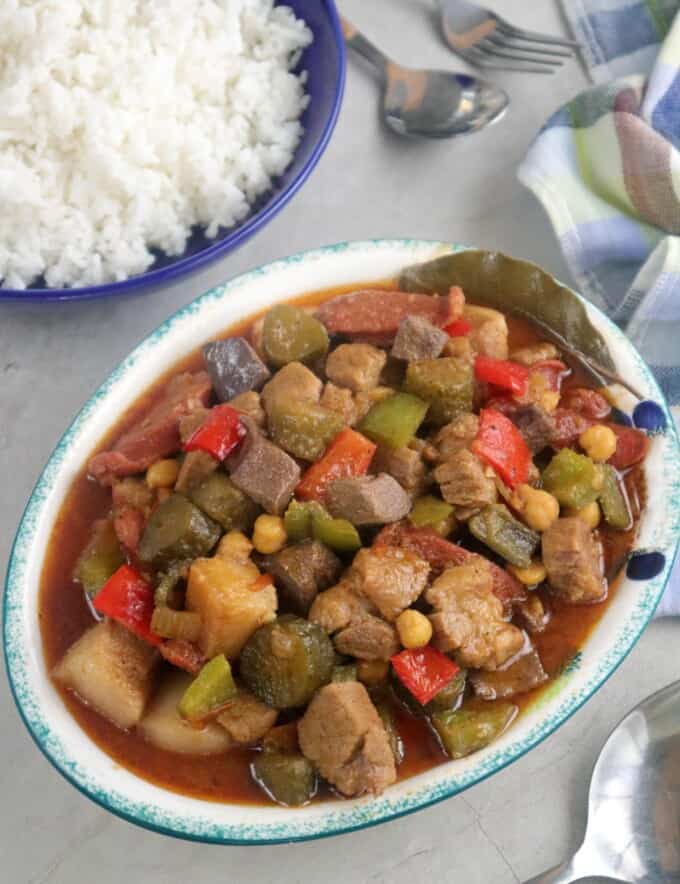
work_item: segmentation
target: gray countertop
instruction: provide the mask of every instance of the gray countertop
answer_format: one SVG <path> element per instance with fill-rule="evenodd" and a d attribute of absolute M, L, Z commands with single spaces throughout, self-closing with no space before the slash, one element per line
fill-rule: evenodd
<path fill-rule="evenodd" d="M 576 61 L 552 78 L 496 73 L 513 98 L 511 108 L 501 123 L 469 139 L 442 143 L 405 143 L 380 127 L 376 114 L 377 85 L 361 63 L 350 57 L 345 105 L 334 139 L 313 177 L 282 215 L 242 249 L 199 276 L 158 293 L 120 301 L 39 308 L 21 305 L 0 308 L 0 462 L 4 481 L 0 501 L 0 562 L 4 568 L 17 522 L 40 468 L 75 411 L 133 345 L 171 312 L 211 286 L 254 266 L 302 249 L 348 239 L 406 236 L 450 240 L 498 248 L 535 261 L 568 281 L 569 276 L 547 220 L 533 198 L 516 182 L 515 171 L 532 137 L 549 114 L 587 84 Z M 61 779 L 33 745 L 14 710 L 5 679 L 0 681 L 2 756 L 0 763 L 0 878 L 8 884 L 118 884 L 122 881 L 167 882 L 268 881 L 401 882 L 430 879 L 485 884 L 520 881 L 556 863 L 578 844 L 584 830 L 588 778 L 595 756 L 609 730 L 633 704 L 678 675 L 669 647 L 679 636 L 675 621 L 652 624 L 624 664 L 592 701 L 543 744 L 494 778 L 426 811 L 377 828 L 321 842 L 265 848 L 218 848 L 169 840 L 134 827 L 97 808 Z M 440 43 L 432 24 L 433 0 L 340 0 L 341 9 L 399 61 L 451 68 L 459 65 Z M 559 33 L 564 27 L 555 2 L 507 0 L 494 6 L 520 25 Z"/>

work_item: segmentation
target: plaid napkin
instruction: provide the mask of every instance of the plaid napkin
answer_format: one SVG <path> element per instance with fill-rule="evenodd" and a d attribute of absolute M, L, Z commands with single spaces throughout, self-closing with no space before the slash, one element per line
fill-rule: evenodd
<path fill-rule="evenodd" d="M 595 85 L 557 112 L 539 133 L 519 170 L 519 179 L 530 188 L 546 209 L 579 289 L 623 327 L 652 368 L 671 405 L 676 421 L 680 425 L 680 14 L 680 0 L 562 0 L 575 37 L 582 43 L 584 60 Z M 680 614 L 680 559 L 656 616 Z"/>

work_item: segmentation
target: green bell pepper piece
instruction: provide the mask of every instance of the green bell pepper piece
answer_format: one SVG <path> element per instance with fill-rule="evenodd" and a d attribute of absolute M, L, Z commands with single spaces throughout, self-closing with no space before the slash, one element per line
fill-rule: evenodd
<path fill-rule="evenodd" d="M 611 465 L 604 464 L 602 468 L 603 472 L 603 483 L 599 500 L 605 520 L 612 528 L 622 531 L 630 530 L 633 521 L 627 499 L 616 471 Z"/>
<path fill-rule="evenodd" d="M 234 681 L 230 665 L 225 656 L 222 654 L 215 657 L 205 664 L 183 695 L 178 706 L 178 711 L 181 717 L 190 720 L 199 721 L 237 695 L 238 690 Z"/>
<path fill-rule="evenodd" d="M 391 688 L 397 699 L 408 712 L 416 717 L 431 716 L 437 712 L 455 709 L 459 707 L 465 691 L 467 675 L 467 670 L 461 669 L 452 680 L 452 681 L 439 691 L 424 707 L 403 684 L 392 669 L 390 677 Z"/>
<path fill-rule="evenodd" d="M 510 563 L 521 568 L 529 567 L 532 557 L 540 541 L 540 536 L 515 518 L 504 504 L 492 504 L 484 507 L 480 512 L 469 519 L 468 528 L 475 537 Z"/>
<path fill-rule="evenodd" d="M 312 519 L 314 515 L 328 516 L 322 505 L 315 501 L 303 502 L 291 500 L 284 515 L 284 525 L 288 539 L 292 542 L 298 542 L 312 537 Z"/>
<path fill-rule="evenodd" d="M 310 402 L 289 402 L 277 408 L 269 415 L 268 425 L 272 441 L 294 456 L 309 461 L 315 461 L 322 455 L 330 443 L 345 426 L 345 421 L 339 413 Z"/>
<path fill-rule="evenodd" d="M 93 598 L 118 568 L 123 564 L 125 560 L 111 519 L 105 519 L 96 523 L 89 541 L 77 561 L 74 571 L 74 579 L 80 582 L 86 594 Z"/>
<path fill-rule="evenodd" d="M 329 345 L 328 333 L 322 323 L 309 313 L 294 306 L 282 304 L 274 307 L 267 313 L 264 321 L 262 343 L 267 360 L 277 368 L 294 361 L 309 363 L 322 356 L 328 351 Z"/>
<path fill-rule="evenodd" d="M 437 425 L 444 425 L 460 414 L 471 411 L 473 403 L 474 380 L 472 363 L 451 357 L 410 362 L 408 366 L 404 386 L 405 391 L 419 397 L 429 403 L 428 420 Z"/>
<path fill-rule="evenodd" d="M 314 538 L 334 550 L 340 552 L 352 552 L 361 548 L 361 539 L 357 530 L 348 520 L 339 518 L 332 518 L 326 514 L 320 515 L 316 514 L 312 516 L 312 528 Z"/>
<path fill-rule="evenodd" d="M 416 527 L 426 527 L 431 528 L 440 535 L 445 537 L 450 533 L 453 527 L 453 506 L 432 495 L 425 495 L 416 500 L 408 517 L 409 521 Z"/>
<path fill-rule="evenodd" d="M 433 725 L 447 754 L 453 759 L 459 759 L 483 748 L 500 736 L 516 716 L 518 708 L 515 704 L 503 701 L 485 702 L 482 708 L 471 708 L 436 712 L 431 719 Z"/>
<path fill-rule="evenodd" d="M 260 752 L 251 766 L 252 776 L 261 788 L 276 802 L 287 807 L 297 807 L 308 803 L 314 796 L 317 790 L 317 779 L 315 770 L 310 761 L 300 754 L 292 754 L 272 752 Z"/>
<path fill-rule="evenodd" d="M 383 698 L 373 701 L 376 709 L 385 729 L 394 758 L 397 767 L 402 763 L 405 753 L 404 745 L 398 730 L 392 708 L 388 700 Z"/>
<path fill-rule="evenodd" d="M 554 456 L 542 475 L 543 485 L 546 490 L 555 496 L 561 505 L 575 509 L 581 509 L 597 499 L 601 488 L 602 474 L 591 459 L 568 448 L 564 448 Z"/>
<path fill-rule="evenodd" d="M 373 405 L 359 426 L 359 431 L 373 441 L 391 448 L 398 448 L 406 446 L 413 437 L 423 421 L 428 409 L 428 404 L 416 396 L 408 393 L 396 393 Z"/>
<path fill-rule="evenodd" d="M 191 501 L 213 520 L 220 524 L 224 531 L 236 530 L 250 532 L 258 513 L 258 506 L 233 484 L 226 474 L 220 471 L 216 471 L 188 491 L 188 495 Z"/>
<path fill-rule="evenodd" d="M 343 665 L 338 665 L 334 666 L 331 677 L 331 682 L 336 682 L 357 681 L 357 664 L 345 664 Z"/>

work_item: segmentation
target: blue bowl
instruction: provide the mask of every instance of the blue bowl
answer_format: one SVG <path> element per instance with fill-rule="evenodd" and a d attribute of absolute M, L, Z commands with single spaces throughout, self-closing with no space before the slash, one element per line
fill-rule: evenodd
<path fill-rule="evenodd" d="M 276 0 L 292 8 L 298 17 L 304 20 L 313 33 L 314 41 L 303 54 L 297 68 L 308 72 L 307 92 L 311 99 L 302 119 L 304 134 L 290 166 L 277 182 L 273 190 L 267 193 L 244 221 L 210 240 L 198 228 L 190 238 L 182 255 L 170 257 L 159 252 L 150 270 L 124 281 L 95 286 L 57 289 L 42 285 L 26 289 L 0 288 L 0 301 L 42 302 L 89 299 L 136 293 L 158 288 L 193 273 L 214 262 L 241 245 L 275 217 L 304 184 L 326 149 L 338 118 L 344 90 L 346 65 L 344 40 L 334 0 Z"/>

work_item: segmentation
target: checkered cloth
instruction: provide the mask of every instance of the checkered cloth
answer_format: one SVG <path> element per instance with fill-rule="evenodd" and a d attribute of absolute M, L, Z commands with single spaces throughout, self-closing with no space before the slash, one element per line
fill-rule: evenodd
<path fill-rule="evenodd" d="M 679 0 L 563 0 L 564 9 L 576 38 L 582 44 L 584 61 L 595 85 L 557 112 L 539 133 L 519 170 L 519 179 L 532 190 L 547 211 L 579 289 L 623 327 L 652 368 L 671 405 L 676 421 L 680 425 L 680 14 Z M 657 615 L 680 614 L 680 561 L 678 562 Z"/>

